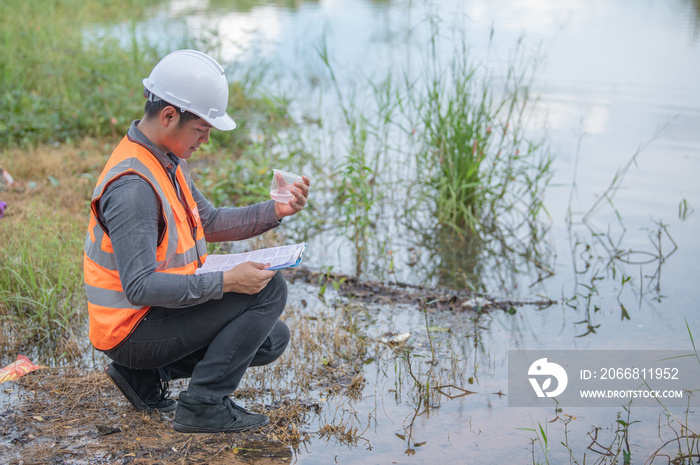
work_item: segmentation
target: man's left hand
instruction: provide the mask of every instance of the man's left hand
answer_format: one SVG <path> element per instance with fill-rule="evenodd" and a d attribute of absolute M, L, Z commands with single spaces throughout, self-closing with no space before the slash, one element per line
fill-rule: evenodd
<path fill-rule="evenodd" d="M 310 184 L 310 180 L 307 176 L 302 176 L 302 182 L 298 181 L 294 183 L 295 189 L 291 190 L 294 198 L 287 203 L 283 203 L 275 202 L 275 212 L 277 220 L 279 221 L 284 217 L 293 215 L 299 212 L 306 205 L 308 197 Z"/>

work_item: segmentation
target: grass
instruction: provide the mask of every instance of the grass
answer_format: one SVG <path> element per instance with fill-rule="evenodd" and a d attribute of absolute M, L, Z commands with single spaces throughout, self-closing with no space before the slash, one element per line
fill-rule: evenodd
<path fill-rule="evenodd" d="M 102 159 L 101 145 L 86 140 L 78 147 L 42 148 L 29 150 L 7 149 L 0 154 L 0 163 L 17 181 L 16 185 L 0 193 L 8 208 L 0 224 L 0 319 L 9 324 L 5 325 L 5 337 L 13 350 L 33 351 L 42 346 L 56 352 L 52 355 L 59 357 L 72 349 L 76 339 L 82 334 L 85 298 L 82 282 L 82 247 L 87 221 L 87 203 L 93 187 L 95 167 L 100 166 Z"/>
<path fill-rule="evenodd" d="M 121 47 L 117 38 L 106 35 L 88 40 L 85 31 L 99 21 L 107 27 L 144 11 L 149 4 L 130 0 L 117 7 L 111 2 L 104 1 L 80 2 L 76 0 L 60 1 L 42 0 L 35 2 L 7 0 L 0 7 L 0 44 L 5 52 L 0 59 L 0 107 L 4 109 L 4 116 L 0 124 L 0 143 L 4 146 L 25 145 L 78 140 L 86 136 L 108 136 L 122 133 L 131 121 L 130 115 L 137 114 L 140 102 L 132 96 L 139 94 L 138 76 L 145 77 L 157 56 L 156 48 L 133 40 L 129 48 Z"/>
<path fill-rule="evenodd" d="M 375 119 L 367 115 L 359 108 L 352 97 L 345 97 L 332 65 L 325 37 L 317 52 L 328 72 L 342 112 L 349 134 L 346 144 L 346 150 L 331 177 L 334 179 L 332 186 L 334 193 L 332 206 L 339 210 L 340 224 L 346 236 L 352 242 L 355 252 L 355 276 L 361 276 L 364 264 L 370 254 L 370 241 L 377 238 L 373 233 L 375 223 L 374 219 L 375 211 L 383 201 L 384 194 L 378 178 L 381 174 L 382 163 L 386 148 L 386 132 L 380 133 L 386 126 L 380 123 L 389 117 L 381 112 L 376 117 L 379 121 L 375 125 Z"/>
<path fill-rule="evenodd" d="M 141 81 L 165 53 L 180 48 L 197 48 L 216 57 L 221 43 L 205 38 L 194 38 L 185 33 L 176 40 L 168 40 L 166 46 L 149 38 L 136 29 L 136 23 L 148 9 L 163 2 L 159 0 L 114 2 L 99 0 L 84 2 L 76 0 L 39 0 L 30 2 L 7 0 L 0 4 L 0 45 L 5 52 L 0 57 L 0 106 L 3 110 L 3 117 L 0 121 L 0 146 L 9 147 L 80 141 L 84 138 L 121 138 L 133 120 L 142 116 L 144 100 L 140 97 L 142 90 Z M 248 123 L 257 123 L 261 109 L 271 119 L 278 119 L 280 103 L 262 98 L 253 103 L 250 98 L 264 74 L 264 65 L 238 74 L 230 89 L 229 112 L 234 115 L 239 127 L 238 134 L 244 132 Z M 214 132 L 210 144 L 212 148 L 226 148 L 239 154 L 247 142 L 224 133 Z"/>
<path fill-rule="evenodd" d="M 7 243 L 1 258 L 3 264 L 0 270 L 0 300 L 3 317 L 11 320 L 17 338 L 24 344 L 55 343 L 57 338 L 71 338 L 75 323 L 85 304 L 85 300 L 80 291 L 82 282 L 80 270 L 71 260 L 57 260 L 55 256 L 64 257 L 78 254 L 71 245 L 77 242 L 54 224 L 43 222 L 36 225 L 44 232 L 48 231 L 54 234 L 51 240 L 44 246 L 53 253 L 40 255 L 34 254 L 35 245 L 33 240 L 37 233 L 34 229 L 27 231 L 31 236 L 18 238 Z"/>
<path fill-rule="evenodd" d="M 422 137 L 425 148 L 418 152 L 419 170 L 426 173 L 425 184 L 434 190 L 432 198 L 435 203 L 434 210 L 439 222 L 461 232 L 467 228 L 474 229 L 483 209 L 484 196 L 479 191 L 484 188 L 482 180 L 484 174 L 481 165 L 492 131 L 491 126 L 494 116 L 488 88 L 476 89 L 476 70 L 467 63 L 466 45 L 463 41 L 459 55 L 454 56 L 449 70 L 442 69 L 437 59 L 437 29 L 431 39 L 431 62 L 429 67 L 425 93 L 418 91 L 419 101 L 413 101 L 422 119 L 418 130 Z"/>

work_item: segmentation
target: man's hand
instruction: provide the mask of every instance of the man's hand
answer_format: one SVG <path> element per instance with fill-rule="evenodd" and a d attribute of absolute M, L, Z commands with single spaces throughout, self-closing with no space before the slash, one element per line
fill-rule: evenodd
<path fill-rule="evenodd" d="M 223 287 L 223 292 L 234 292 L 251 295 L 261 292 L 276 273 L 277 271 L 265 270 L 271 265 L 254 262 L 245 262 L 238 265 L 232 269 L 224 272 Z"/>
<path fill-rule="evenodd" d="M 275 204 L 275 212 L 277 220 L 279 221 L 284 217 L 293 215 L 297 213 L 306 205 L 308 197 L 310 184 L 310 180 L 307 176 L 302 176 L 302 182 L 294 182 L 295 189 L 290 190 L 295 197 L 286 204 L 277 202 Z"/>

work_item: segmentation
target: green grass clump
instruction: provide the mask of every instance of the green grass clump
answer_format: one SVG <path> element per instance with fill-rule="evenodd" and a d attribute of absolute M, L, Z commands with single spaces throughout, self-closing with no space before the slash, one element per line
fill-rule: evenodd
<path fill-rule="evenodd" d="M 433 21 L 429 55 L 424 71 L 423 90 L 409 94 L 408 106 L 420 118 L 414 126 L 423 146 L 416 153 L 418 169 L 426 175 L 420 180 L 426 196 L 433 204 L 431 209 L 439 222 L 461 234 L 467 231 L 496 233 L 499 225 L 514 231 L 524 225 L 535 226 L 537 214 L 542 211 L 544 192 L 552 176 L 551 159 L 542 142 L 529 140 L 524 134 L 526 119 L 532 105 L 529 85 L 534 71 L 535 63 L 511 63 L 505 78 L 505 85 L 500 88 L 485 66 L 473 62 L 469 59 L 466 38 L 461 37 L 448 64 L 443 66 L 439 57 L 439 25 Z M 515 54 L 516 59 L 523 58 L 518 48 Z"/>
<path fill-rule="evenodd" d="M 455 60 L 446 76 L 436 70 L 427 85 L 427 90 L 422 100 L 414 101 L 422 118 L 424 149 L 418 152 L 419 165 L 427 174 L 424 183 L 435 191 L 431 196 L 435 202 L 434 210 L 440 223 L 449 225 L 459 230 L 471 227 L 478 222 L 485 201 L 483 180 L 486 176 L 482 167 L 492 132 L 491 125 L 495 116 L 489 100 L 489 90 L 476 88 L 475 69 L 470 69 L 465 60 Z"/>
<path fill-rule="evenodd" d="M 549 227 L 545 221 L 544 195 L 553 175 L 552 160 L 543 138 L 539 139 L 527 129 L 534 101 L 529 88 L 537 66 L 537 58 L 528 61 L 519 41 L 503 78 L 494 77 L 485 64 L 470 60 L 466 38 L 461 36 L 445 66 L 441 60 L 442 37 L 437 23 L 433 21 L 430 47 L 421 77 L 413 92 L 407 92 L 407 115 L 414 115 L 410 126 L 416 139 L 415 162 L 421 175 L 416 180 L 418 197 L 427 200 L 424 204 L 440 229 L 439 235 L 423 228 L 425 237 L 439 237 L 433 260 L 440 264 L 441 281 L 481 288 L 484 265 L 491 261 L 507 263 L 507 267 L 498 267 L 500 285 L 510 286 L 513 276 L 530 265 L 546 271 L 546 235 Z M 464 255 L 460 259 L 465 269 L 452 271 L 457 274 L 450 277 L 450 266 L 456 255 Z"/>
<path fill-rule="evenodd" d="M 0 319 L 9 321 L 13 333 L 11 338 L 21 341 L 21 345 L 30 345 L 34 342 L 53 342 L 69 336 L 85 307 L 85 296 L 82 287 L 82 251 L 83 223 L 69 228 L 62 222 L 48 218 L 30 222 L 22 229 L 15 229 L 13 239 L 4 238 L 0 254 Z"/>

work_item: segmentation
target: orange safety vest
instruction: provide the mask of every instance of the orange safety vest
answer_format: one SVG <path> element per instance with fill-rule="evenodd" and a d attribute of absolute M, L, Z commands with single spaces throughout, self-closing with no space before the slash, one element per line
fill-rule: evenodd
<path fill-rule="evenodd" d="M 191 274 L 206 260 L 206 244 L 197 206 L 190 189 L 191 179 L 186 161 L 181 160 L 176 171 L 176 178 L 181 194 L 180 198 L 170 176 L 161 163 L 150 150 L 126 135 L 112 154 L 99 178 L 92 197 L 90 220 L 84 248 L 84 271 L 89 313 L 89 339 L 98 350 L 111 350 L 123 342 L 146 315 L 151 306 L 134 306 L 127 299 L 122 287 L 109 233 L 99 218 L 100 200 L 107 187 L 118 178 L 127 174 L 136 174 L 148 182 L 158 197 L 165 226 L 158 240 L 156 252 L 156 272 Z"/>

